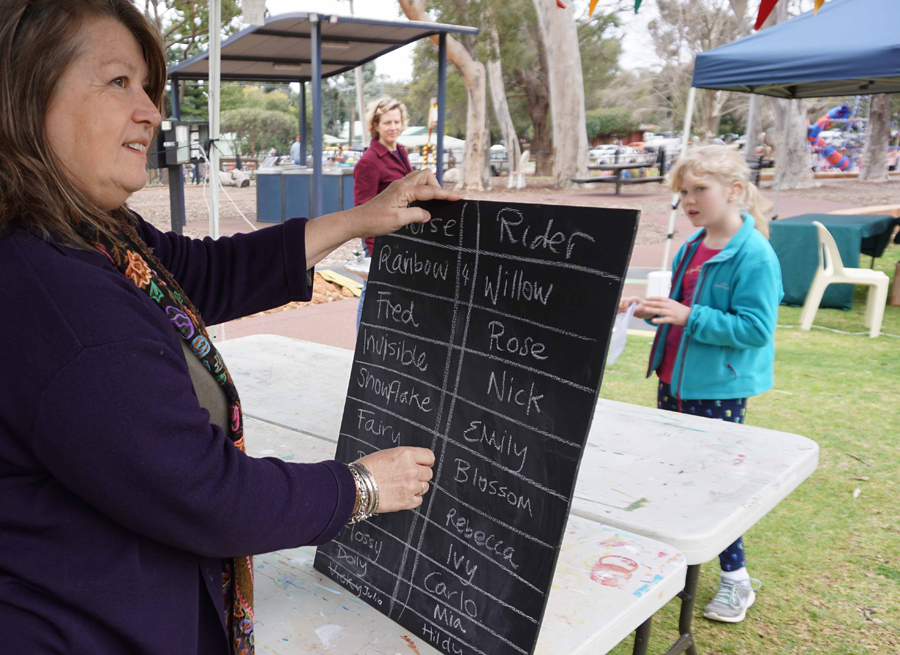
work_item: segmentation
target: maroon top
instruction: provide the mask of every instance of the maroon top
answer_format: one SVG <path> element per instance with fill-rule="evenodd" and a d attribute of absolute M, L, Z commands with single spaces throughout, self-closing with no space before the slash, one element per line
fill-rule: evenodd
<path fill-rule="evenodd" d="M 373 138 L 369 147 L 356 165 L 354 171 L 354 205 L 358 206 L 370 200 L 383 191 L 391 183 L 414 171 L 409 162 L 406 149 L 401 145 L 397 144 L 397 150 L 399 157 L 391 153 L 377 138 Z M 374 251 L 374 237 L 367 237 L 365 241 L 370 254 Z"/>
<path fill-rule="evenodd" d="M 701 242 L 694 254 L 686 270 L 683 278 L 681 303 L 687 306 L 692 306 L 694 293 L 703 264 L 722 251 L 711 249 L 706 246 L 705 242 Z M 670 330 L 666 340 L 663 360 L 657 371 L 658 376 L 661 381 L 670 384 L 674 366 L 681 343 L 684 327 L 673 325 Z"/>

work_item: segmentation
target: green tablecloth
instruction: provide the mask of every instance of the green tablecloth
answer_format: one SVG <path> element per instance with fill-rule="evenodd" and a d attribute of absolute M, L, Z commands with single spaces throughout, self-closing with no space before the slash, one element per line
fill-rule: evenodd
<path fill-rule="evenodd" d="M 770 242 L 780 261 L 785 294 L 783 304 L 799 306 L 803 304 L 818 264 L 816 227 L 811 224 L 815 220 L 825 225 L 836 241 L 844 267 L 856 268 L 860 266 L 860 253 L 872 256 L 881 256 L 889 240 L 891 231 L 896 222 L 893 217 L 880 215 L 852 215 L 804 214 L 770 223 Z M 844 309 L 851 309 L 854 286 L 845 284 L 832 284 L 826 290 L 820 306 Z"/>

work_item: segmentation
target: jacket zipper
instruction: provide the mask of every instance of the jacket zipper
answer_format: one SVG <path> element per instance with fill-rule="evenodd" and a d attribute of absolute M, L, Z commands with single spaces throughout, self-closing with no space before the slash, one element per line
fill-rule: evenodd
<path fill-rule="evenodd" d="M 660 336 L 662 331 L 658 329 L 655 335 L 654 342 L 652 347 L 648 366 L 647 377 L 649 377 L 653 371 L 648 367 L 652 366 L 660 339 Z M 681 273 L 683 267 L 687 264 L 690 259 L 689 257 L 684 257 L 680 263 L 678 269 L 673 274 L 672 280 L 675 281 Z M 671 299 L 671 290 L 669 296 Z M 691 257 L 694 255 L 691 252 Z"/>
<path fill-rule="evenodd" d="M 676 397 L 678 404 L 678 411 L 682 412 L 682 404 L 681 389 L 683 378 L 684 365 L 686 358 L 686 353 L 690 342 L 690 338 L 686 333 L 684 336 L 685 340 L 684 347 L 682 351 L 682 360 L 680 364 L 678 383 L 676 390 Z M 709 268 L 704 264 L 702 275 L 695 290 L 692 301 L 691 308 L 696 304 L 696 300 L 699 296 L 702 289 L 702 285 L 706 280 Z"/>

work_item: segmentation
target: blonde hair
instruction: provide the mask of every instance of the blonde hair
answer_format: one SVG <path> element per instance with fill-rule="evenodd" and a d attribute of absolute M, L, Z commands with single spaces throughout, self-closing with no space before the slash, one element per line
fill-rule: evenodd
<path fill-rule="evenodd" d="M 758 189 L 750 180 L 750 171 L 744 160 L 736 150 L 720 145 L 710 145 L 691 150 L 685 155 L 679 158 L 669 173 L 669 185 L 676 193 L 680 191 L 685 181 L 695 183 L 708 176 L 713 176 L 725 186 L 738 182 L 744 187 L 739 201 L 741 209 L 754 217 L 756 227 L 767 239 L 769 235 L 768 222 L 763 218 L 762 198 Z"/>
<path fill-rule="evenodd" d="M 408 121 L 408 114 L 405 105 L 401 102 L 389 96 L 384 96 L 368 104 L 366 115 L 366 125 L 372 138 L 378 138 L 378 126 L 381 118 L 385 113 L 399 108 L 401 115 L 401 130 L 406 128 Z"/>

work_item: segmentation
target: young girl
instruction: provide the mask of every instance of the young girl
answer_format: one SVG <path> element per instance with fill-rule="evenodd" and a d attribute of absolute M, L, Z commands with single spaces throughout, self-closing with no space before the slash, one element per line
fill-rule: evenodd
<path fill-rule="evenodd" d="M 761 214 L 759 190 L 749 181 L 749 170 L 738 152 L 722 146 L 708 146 L 696 150 L 679 159 L 671 172 L 671 188 L 681 194 L 681 206 L 697 230 L 675 254 L 670 298 L 623 297 L 618 310 L 624 312 L 632 302 L 637 304 L 635 315 L 659 326 L 650 355 L 648 376 L 655 371 L 659 377 L 658 406 L 662 409 L 740 423 L 744 423 L 748 398 L 762 393 L 773 386 L 774 340 L 778 307 L 783 296 L 780 265 L 767 239 L 769 229 Z M 740 622 L 754 601 L 760 582 L 749 577 L 741 537 L 720 555 L 721 573 L 718 592 L 705 609 L 704 616 L 717 621 Z"/>

